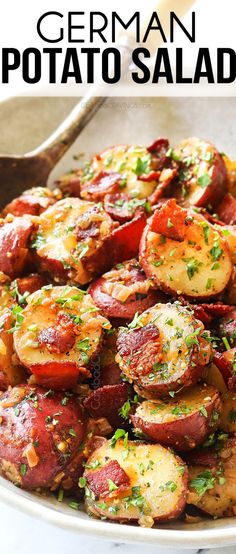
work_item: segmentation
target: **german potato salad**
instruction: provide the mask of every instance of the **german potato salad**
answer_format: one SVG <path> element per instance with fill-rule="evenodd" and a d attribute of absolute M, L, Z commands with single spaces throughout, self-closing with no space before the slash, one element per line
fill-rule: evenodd
<path fill-rule="evenodd" d="M 193 522 L 205 517 L 236 516 L 236 164 L 205 140 L 193 137 L 171 147 L 167 139 L 159 138 L 148 147 L 140 145 L 115 145 L 97 154 L 82 167 L 65 174 L 56 182 L 53 190 L 41 187 L 29 189 L 3 208 L 0 224 L 0 474 L 21 488 L 55 495 L 59 502 L 65 501 L 72 509 L 84 509 L 92 517 L 152 527 L 157 522 L 179 518 Z"/>

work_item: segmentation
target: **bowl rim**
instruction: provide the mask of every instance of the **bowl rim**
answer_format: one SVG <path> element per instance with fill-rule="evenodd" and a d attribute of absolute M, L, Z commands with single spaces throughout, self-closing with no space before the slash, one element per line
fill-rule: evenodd
<path fill-rule="evenodd" d="M 132 525 L 122 524 L 98 520 L 88 518 L 86 519 L 78 517 L 79 511 L 72 514 L 68 513 L 62 509 L 63 504 L 60 504 L 60 510 L 54 509 L 53 505 L 45 505 L 40 501 L 40 497 L 35 498 L 29 491 L 24 491 L 1 477 L 0 480 L 0 500 L 12 507 L 18 509 L 24 513 L 37 518 L 65 530 L 84 535 L 90 536 L 95 538 L 128 543 L 136 543 L 150 545 L 170 547 L 173 546 L 184 549 L 191 548 L 210 548 L 228 546 L 236 544 L 236 518 L 229 518 L 222 520 L 228 524 L 218 528 L 203 528 L 195 530 L 160 528 L 143 528 Z"/>

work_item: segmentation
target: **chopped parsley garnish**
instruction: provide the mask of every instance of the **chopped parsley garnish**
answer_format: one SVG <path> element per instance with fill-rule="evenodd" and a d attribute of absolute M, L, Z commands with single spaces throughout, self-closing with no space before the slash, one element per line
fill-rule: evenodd
<path fill-rule="evenodd" d="M 195 490 L 198 495 L 198 496 L 202 496 L 206 491 L 212 489 L 214 486 L 215 481 L 215 477 L 213 477 L 212 472 L 209 470 L 205 470 L 204 472 L 200 473 L 197 477 L 192 479 L 190 482 L 190 486 L 195 489 Z"/>
<path fill-rule="evenodd" d="M 14 324 L 14 326 L 9 329 L 8 333 L 12 333 L 20 329 L 22 324 L 24 320 L 23 312 L 23 308 L 17 305 L 12 308 L 12 316 Z"/>
<path fill-rule="evenodd" d="M 195 258 L 184 258 L 183 261 L 187 262 L 186 265 L 186 270 L 189 280 L 190 280 L 193 278 L 194 274 L 199 272 L 199 269 L 202 264 L 202 262 L 201 262 Z"/>
<path fill-rule="evenodd" d="M 197 183 L 200 187 L 204 188 L 211 184 L 212 181 L 210 175 L 207 173 L 204 174 L 197 178 Z"/>
<path fill-rule="evenodd" d="M 150 160 L 150 154 L 148 154 L 142 157 L 138 157 L 135 167 L 133 168 L 133 172 L 138 176 L 140 176 L 149 172 Z"/>
<path fill-rule="evenodd" d="M 31 248 L 38 249 L 46 243 L 46 239 L 41 232 L 38 232 L 35 236 L 32 242 L 31 243 Z"/>
<path fill-rule="evenodd" d="M 221 256 L 223 254 L 223 250 L 220 246 L 220 240 L 218 236 L 216 236 L 213 242 L 213 246 L 210 250 L 210 254 L 214 262 L 218 260 Z"/>
<path fill-rule="evenodd" d="M 116 445 L 116 443 L 119 439 L 123 438 L 124 444 L 125 449 L 127 447 L 128 439 L 128 432 L 124 432 L 126 431 L 123 429 L 117 429 L 113 436 L 112 435 L 111 442 L 111 446 L 113 449 Z"/>
<path fill-rule="evenodd" d="M 117 485 L 110 479 L 107 479 L 108 486 L 109 490 L 109 492 L 113 492 L 113 491 L 118 489 Z"/>

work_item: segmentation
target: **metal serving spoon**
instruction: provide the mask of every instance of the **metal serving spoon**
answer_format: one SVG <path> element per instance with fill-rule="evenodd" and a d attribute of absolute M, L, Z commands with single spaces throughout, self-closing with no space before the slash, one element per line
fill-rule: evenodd
<path fill-rule="evenodd" d="M 49 175 L 56 164 L 65 153 L 73 142 L 105 100 L 105 97 L 99 96 L 93 96 L 93 87 L 87 96 L 80 101 L 53 134 L 41 145 L 32 151 L 23 155 L 0 155 L 0 207 L 2 207 L 15 197 L 23 193 L 23 191 L 34 186 L 45 186 Z"/>

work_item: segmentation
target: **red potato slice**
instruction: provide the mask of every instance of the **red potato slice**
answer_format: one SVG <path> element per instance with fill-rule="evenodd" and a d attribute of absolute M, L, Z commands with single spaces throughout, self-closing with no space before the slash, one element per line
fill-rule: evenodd
<path fill-rule="evenodd" d="M 213 387 L 202 384 L 194 387 L 167 400 L 159 400 L 153 401 L 147 400 L 143 402 L 136 408 L 135 413 L 131 417 L 134 427 L 139 429 L 151 440 L 177 449 L 182 451 L 192 449 L 204 442 L 208 435 L 218 427 L 221 410 L 220 393 Z"/>
<path fill-rule="evenodd" d="M 0 390 L 6 390 L 9 386 L 13 386 L 25 380 L 26 376 L 25 370 L 21 367 L 17 361 L 14 351 L 13 344 L 13 337 L 10 331 L 12 326 L 13 316 L 11 310 L 7 308 L 0 311 Z"/>
<path fill-rule="evenodd" d="M 211 356 L 211 347 L 202 323 L 194 318 L 188 309 L 177 303 L 173 304 L 157 304 L 134 319 L 128 327 L 119 329 L 117 344 L 118 353 L 116 358 L 121 370 L 142 396 L 146 398 L 157 398 L 171 391 L 175 391 L 195 384 L 202 374 L 204 366 L 208 364 Z"/>
<path fill-rule="evenodd" d="M 19 217 L 8 216 L 6 220 L 1 220 L 0 225 L 0 271 L 11 278 L 18 277 L 26 268 L 29 253 L 28 246 L 30 236 L 33 231 L 34 226 L 29 217 Z"/>
<path fill-rule="evenodd" d="M 236 438 L 230 438 L 224 445 L 222 449 L 218 451 L 218 463 L 216 467 L 195 465 L 189 467 L 190 479 L 189 490 L 187 499 L 187 503 L 196 506 L 209 515 L 215 517 L 231 516 L 235 515 L 236 499 L 236 475 L 235 471 L 236 463 Z"/>
<path fill-rule="evenodd" d="M 201 448 L 192 450 L 193 451 L 187 451 L 186 455 L 185 457 L 183 453 L 181 454 L 186 462 L 188 466 L 204 466 L 210 468 L 216 468 L 219 461 L 218 456 L 218 452 L 213 449 L 215 448 L 202 447 Z"/>
<path fill-rule="evenodd" d="M 217 213 L 221 221 L 222 221 L 228 225 L 235 225 L 236 223 L 236 200 L 230 193 L 226 193 L 221 202 L 217 208 Z"/>
<path fill-rule="evenodd" d="M 96 418 L 103 417 L 107 419 L 111 426 L 115 429 L 120 426 L 123 425 L 124 421 L 119 415 L 119 411 L 123 405 L 128 399 L 129 393 L 129 386 L 125 383 L 119 383 L 121 384 L 108 385 L 98 388 L 94 391 L 84 400 L 83 404 L 86 409 L 91 417 Z"/>
<path fill-rule="evenodd" d="M 222 396 L 222 410 L 220 422 L 220 427 L 223 431 L 232 435 L 236 434 L 236 393 L 234 392 L 226 391 Z"/>
<path fill-rule="evenodd" d="M 231 391 L 236 391 L 236 370 L 235 372 L 236 366 L 235 367 L 236 359 L 236 347 L 231 349 L 224 352 L 215 352 L 213 356 L 213 361 L 220 371 L 227 387 Z"/>
<path fill-rule="evenodd" d="M 109 254 L 111 257 L 112 265 L 134 258 L 138 255 L 140 241 L 146 224 L 146 218 L 145 214 L 140 214 L 135 216 L 132 221 L 126 223 L 118 227 L 112 231 L 109 241 Z"/>
<path fill-rule="evenodd" d="M 22 216 L 26 214 L 34 215 L 38 216 L 39 215 L 58 200 L 60 200 L 62 196 L 61 192 L 58 190 L 51 191 L 51 190 L 45 187 L 35 187 L 25 191 L 20 197 L 16 198 L 11 202 L 3 209 L 2 216 L 5 217 L 9 213 L 15 216 Z"/>
<path fill-rule="evenodd" d="M 209 364 L 204 370 L 203 375 L 203 380 L 208 384 L 213 386 L 218 389 L 219 392 L 223 394 L 227 391 L 227 387 L 221 371 L 219 369 L 214 363 Z"/>
<path fill-rule="evenodd" d="M 185 206 L 192 206 L 205 207 L 209 206 L 214 207 L 218 205 L 225 193 L 228 176 L 226 166 L 222 157 L 213 145 L 196 137 L 192 137 L 184 140 L 170 152 L 170 157 L 174 159 L 180 166 L 178 186 L 180 191 L 173 189 L 175 195 L 180 198 Z"/>
<path fill-rule="evenodd" d="M 40 216 L 37 234 L 34 239 L 32 245 L 36 253 L 36 258 L 41 271 L 46 271 L 56 280 L 67 281 L 77 284 L 86 284 L 96 275 L 100 272 L 105 271 L 109 265 L 108 258 L 108 246 L 107 241 L 115 225 L 116 225 L 106 213 L 100 205 L 84 201 L 77 198 L 68 198 L 58 202 L 49 208 Z"/>
<path fill-rule="evenodd" d="M 121 383 L 121 372 L 118 364 L 115 359 L 117 352 L 116 342 L 117 340 L 117 330 L 113 329 L 111 334 L 109 334 L 105 337 L 102 348 L 100 354 L 100 363 L 98 375 L 96 381 L 93 374 L 93 384 L 95 380 L 94 388 L 98 388 L 107 385 L 112 385 Z"/>
<path fill-rule="evenodd" d="M 80 180 L 80 191 L 81 197 L 90 200 L 97 200 L 98 190 L 100 194 L 99 201 L 107 193 L 113 193 L 119 191 L 127 193 L 130 197 L 143 198 L 147 198 L 153 191 L 156 187 L 157 183 L 155 178 L 149 182 L 141 180 L 157 168 L 157 153 L 151 153 L 143 146 L 116 145 L 116 146 L 108 148 L 99 154 L 94 156 L 90 162 L 85 165 L 84 169 L 78 171 L 77 176 Z M 104 185 L 104 173 L 106 182 Z"/>
<path fill-rule="evenodd" d="M 160 292 L 153 289 L 151 281 L 148 281 L 145 274 L 137 260 L 135 259 L 120 264 L 91 284 L 89 291 L 95 303 L 105 316 L 111 318 L 116 318 L 131 321 L 136 312 L 141 313 L 156 303 L 165 300 L 165 296 Z"/>
<path fill-rule="evenodd" d="M 102 343 L 104 329 L 110 327 L 110 323 L 103 317 L 99 315 L 91 297 L 75 287 L 52 287 L 48 286 L 27 297 L 27 307 L 21 311 L 21 322 L 13 333 L 15 349 L 20 362 L 34 374 L 37 383 L 57 389 L 72 388 L 77 382 L 80 376 L 90 376 L 88 369 L 89 364 L 97 353 Z"/>
<path fill-rule="evenodd" d="M 140 444 L 130 441 L 119 440 L 115 443 L 106 441 L 101 447 L 95 450 L 87 462 L 84 476 L 86 480 L 86 487 L 85 491 L 87 512 L 96 517 L 103 517 L 120 522 L 129 521 L 137 521 L 140 525 L 151 527 L 155 521 L 168 520 L 177 518 L 183 511 L 185 504 L 188 475 L 186 467 L 180 458 L 167 449 L 158 444 Z M 100 478 L 102 474 L 102 484 Z"/>
<path fill-rule="evenodd" d="M 86 429 L 87 425 L 86 416 L 75 395 L 68 396 L 62 393 L 36 387 L 31 387 L 27 385 L 12 388 L 0 398 L 0 415 L 1 419 L 0 434 L 0 473 L 16 484 L 26 489 L 49 488 L 53 490 L 57 488 L 63 488 L 63 478 L 68 488 L 68 478 L 72 476 L 72 464 L 75 458 L 77 462 L 76 473 L 77 483 L 82 471 L 82 463 L 84 456 L 79 450 L 86 435 Z"/>
<path fill-rule="evenodd" d="M 159 209 L 149 221 L 143 233 L 140 245 L 140 262 L 148 278 L 153 279 L 154 283 L 164 291 L 176 295 L 182 295 L 189 298 L 206 299 L 221 294 L 229 282 L 232 272 L 232 264 L 229 246 L 223 236 L 201 215 L 178 207 L 173 200 L 169 201 Z"/>

